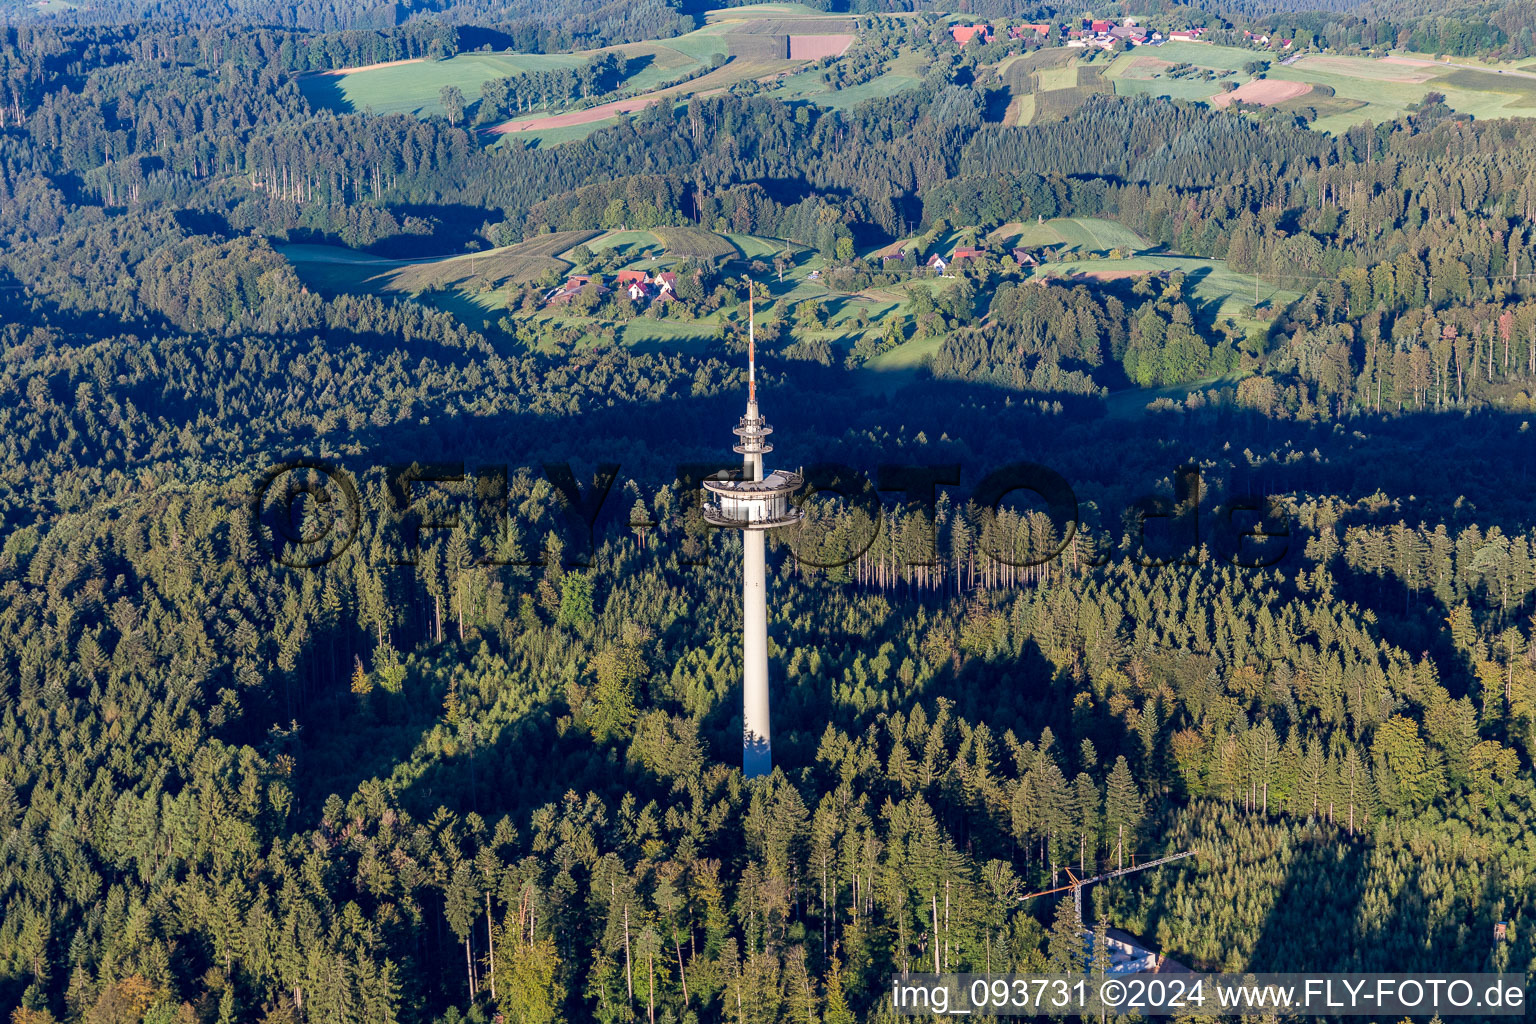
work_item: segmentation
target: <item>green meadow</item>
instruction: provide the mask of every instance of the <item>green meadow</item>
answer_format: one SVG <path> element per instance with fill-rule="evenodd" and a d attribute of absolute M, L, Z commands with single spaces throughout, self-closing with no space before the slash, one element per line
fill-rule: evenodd
<path fill-rule="evenodd" d="M 642 349 L 658 350 L 662 349 L 688 351 L 702 349 L 715 339 L 721 326 L 717 320 L 707 319 L 694 321 L 656 319 L 645 315 L 630 320 L 622 329 L 619 337 L 626 346 Z"/>
<path fill-rule="evenodd" d="M 915 88 L 921 84 L 920 60 L 916 54 L 909 51 L 901 54 L 889 63 L 883 73 L 870 81 L 839 90 L 833 89 L 814 69 L 791 76 L 771 94 L 785 101 L 806 100 L 819 106 L 842 110 L 847 110 L 868 99 L 886 97 Z"/>
<path fill-rule="evenodd" d="M 1257 304 L 1278 309 L 1299 297 L 1300 293 L 1310 282 L 1291 282 L 1296 287 L 1291 288 L 1232 270 L 1221 260 L 1172 255 L 1143 254 L 1120 260 L 1079 260 L 1050 263 L 1036 269 L 1034 276 L 1038 278 L 1061 279 L 1081 278 L 1086 283 L 1095 276 L 1161 274 L 1182 271 L 1186 277 L 1186 290 L 1201 304 L 1214 306 L 1215 315 L 1248 326 L 1263 322 L 1247 315 L 1247 310 Z"/>
<path fill-rule="evenodd" d="M 619 124 L 624 115 L 618 115 L 606 119 L 579 124 L 542 128 L 494 136 L 494 146 L 550 147 L 584 139 L 596 131 Z"/>
<path fill-rule="evenodd" d="M 342 74 L 312 74 L 299 77 L 300 88 L 316 107 L 342 112 L 370 110 L 376 114 L 403 113 L 425 116 L 444 113 L 439 97 L 444 86 L 455 86 L 464 94 L 471 117 L 485 81 L 550 68 L 577 66 L 600 52 L 621 51 L 633 62 L 623 88 L 632 96 L 658 89 L 731 52 L 731 37 L 744 33 L 841 31 L 857 19 L 848 15 L 817 12 L 799 3 L 751 5 L 709 13 L 705 25 L 683 36 L 565 54 L 531 54 L 483 51 L 461 54 L 447 60 L 422 60 L 360 69 Z M 920 85 L 920 60 L 914 52 L 899 55 L 878 78 L 839 91 L 814 72 L 789 76 L 772 93 L 788 101 L 807 100 L 829 108 L 846 109 L 871 98 L 891 95 Z M 728 87 L 749 78 L 759 78 L 801 66 L 801 62 L 737 58 L 722 68 L 664 94 L 679 103 L 693 93 Z M 591 133 L 619 122 L 625 114 L 601 120 L 485 137 L 490 144 L 505 146 L 553 146 L 585 138 Z M 540 117 L 562 111 L 545 111 Z"/>
<path fill-rule="evenodd" d="M 1140 47 L 1119 58 L 1116 62 L 1139 56 L 1150 56 L 1173 64 L 1188 63 L 1200 67 L 1218 70 L 1239 71 L 1246 65 L 1256 60 L 1273 59 L 1273 55 L 1240 47 L 1230 47 L 1207 43 L 1174 41 L 1155 47 Z"/>
<path fill-rule="evenodd" d="M 768 2 L 707 10 L 704 15 L 705 22 L 709 25 L 761 18 L 828 19 L 848 20 L 849 15 L 832 13 L 795 2 Z"/>
<path fill-rule="evenodd" d="M 740 273 L 745 259 L 769 263 L 781 252 L 791 259 L 782 281 L 772 269 L 755 276 L 770 296 L 758 314 L 791 316 L 802 302 L 821 303 L 827 324 L 811 335 L 846 351 L 866 332 L 880 333 L 889 317 L 905 318 L 909 290 L 917 286 L 937 293 L 957 285 L 957 278 L 917 277 L 896 287 L 875 287 L 851 294 L 832 291 L 812 275 L 822 263 L 812 250 L 782 240 L 739 233 L 720 234 L 695 227 L 664 227 L 655 229 L 544 234 L 499 249 L 420 260 L 390 260 L 336 246 L 294 245 L 279 247 L 307 285 L 322 291 L 409 295 L 455 315 L 468 325 L 484 331 L 496 323 L 525 282 L 537 280 L 551 270 L 563 275 L 575 266 L 574 251 L 580 245 L 619 256 L 608 268 L 664 269 L 693 254 L 737 261 L 730 273 Z M 1230 270 L 1223 261 L 1159 253 L 1149 241 L 1114 221 L 1098 218 L 1059 218 L 1041 222 L 1012 222 L 989 233 L 985 242 L 996 249 L 1012 246 L 1055 250 L 1058 258 L 1032 271 L 1032 278 L 1084 282 L 1183 271 L 1188 295 L 1211 316 L 1231 319 L 1250 330 L 1268 322 L 1249 314 L 1254 305 L 1278 308 L 1297 298 L 1304 281 L 1290 288 Z M 620 336 L 625 345 L 653 348 L 690 348 L 709 344 L 741 311 L 731 306 L 694 321 L 638 317 L 623 326 Z M 938 347 L 937 339 L 911 339 L 867 364 L 883 387 L 895 387 Z M 971 240 L 973 232 L 949 231 L 926 247 L 944 253 Z M 562 312 L 542 311 L 537 318 L 582 326 L 588 321 Z M 1116 248 L 1135 254 L 1125 259 L 1104 258 Z"/>
<path fill-rule="evenodd" d="M 1255 303 L 1277 308 L 1295 300 L 1308 284 L 1294 281 L 1290 288 L 1229 269 L 1224 261 L 1156 252 L 1151 242 L 1115 221 L 1098 218 L 1060 218 L 1039 222 L 1013 222 L 997 228 L 987 236 L 992 245 L 1061 250 L 1100 257 L 1117 248 L 1135 253 L 1126 259 L 1082 258 L 1049 262 L 1034 270 L 1034 278 L 1066 279 L 1080 278 L 1087 284 L 1094 276 L 1107 278 L 1183 271 L 1190 293 L 1202 304 L 1214 304 L 1216 316 L 1230 318 L 1244 327 L 1262 323 L 1246 315 Z"/>
<path fill-rule="evenodd" d="M 1274 54 L 1234 47 L 1182 42 L 1139 48 L 1117 58 L 1108 73 L 1118 95 L 1152 95 L 1203 102 L 1222 91 L 1222 82 L 1170 77 L 1143 59 L 1188 64 L 1217 71 L 1238 71 L 1254 60 L 1271 59 L 1268 78 L 1310 84 L 1315 91 L 1279 104 L 1283 110 L 1314 109 L 1318 116 L 1311 126 L 1319 131 L 1338 132 L 1365 121 L 1392 120 L 1406 113 L 1430 91 L 1442 92 L 1452 110 L 1481 119 L 1536 115 L 1536 78 L 1500 73 L 1498 69 L 1457 68 L 1443 64 L 1425 65 L 1367 57 L 1310 54 L 1291 64 L 1281 64 Z M 1240 85 L 1249 80 L 1249 75 L 1240 74 L 1223 79 Z"/>
<path fill-rule="evenodd" d="M 1057 218 L 1039 222 L 1010 222 L 992 231 L 988 237 L 993 243 L 1032 248 L 1065 246 L 1075 250 L 1105 253 L 1116 248 L 1126 248 L 1136 252 L 1151 248 L 1151 243 L 1119 223 L 1108 219 L 1080 217 L 1076 218 Z"/>
<path fill-rule="evenodd" d="M 407 113 L 423 116 L 444 113 L 438 98 L 442 87 L 457 86 L 471 104 L 478 100 L 483 82 L 530 71 L 581 65 L 588 57 L 577 54 L 472 53 L 461 54 L 445 61 L 424 60 L 362 70 L 341 75 L 313 74 L 300 77 L 299 86 L 313 104 L 342 112 L 372 110 L 375 114 Z"/>
<path fill-rule="evenodd" d="M 371 110 L 376 114 L 409 113 L 421 116 L 444 113 L 438 96 L 445 86 L 458 86 L 471 107 L 478 100 L 483 82 L 537 70 L 578 66 L 600 53 L 622 51 L 633 64 L 624 86 L 640 93 L 676 79 L 708 62 L 715 54 L 727 52 L 721 26 L 710 26 L 681 37 L 564 54 L 534 54 L 481 51 L 460 54 L 447 60 L 424 60 L 363 69 L 342 74 L 313 74 L 300 77 L 300 88 L 316 106 L 341 112 Z"/>

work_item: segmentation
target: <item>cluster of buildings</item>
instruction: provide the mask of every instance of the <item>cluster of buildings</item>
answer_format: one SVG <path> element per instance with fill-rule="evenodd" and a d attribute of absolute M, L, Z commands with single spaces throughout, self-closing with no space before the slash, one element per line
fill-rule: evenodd
<path fill-rule="evenodd" d="M 1244 30 L 1243 35 L 1245 39 L 1253 42 L 1261 46 L 1270 46 L 1272 41 L 1270 37 L 1266 34 L 1257 34 L 1250 31 Z M 1272 40 L 1283 49 L 1290 49 L 1293 44 L 1293 39 L 1288 38 Z"/>
<path fill-rule="evenodd" d="M 625 293 L 632 302 L 671 301 L 676 295 L 676 275 L 672 272 L 651 273 L 643 270 L 627 270 L 619 272 L 611 288 L 601 274 L 573 274 L 560 286 L 548 292 L 544 297 L 544 305 L 555 306 L 568 304 L 584 290 L 591 289 L 599 296 L 606 295 L 616 290 Z"/>
<path fill-rule="evenodd" d="M 954 264 L 970 260 L 975 260 L 991 255 L 987 249 L 979 247 L 956 247 L 947 258 L 939 253 L 932 254 L 922 265 L 932 273 L 943 274 Z M 892 269 L 892 265 L 915 266 L 918 257 L 915 251 L 905 250 L 883 256 L 883 263 L 887 269 Z M 1040 261 L 1033 253 L 1021 248 L 1013 248 L 1010 253 L 1021 267 L 1031 267 L 1038 266 Z"/>
<path fill-rule="evenodd" d="M 1079 23 L 1027 23 L 1006 27 L 1008 39 L 1021 40 L 1032 35 L 1043 41 L 1055 34 L 1066 46 L 1108 48 L 1118 43 L 1134 46 L 1145 45 L 1157 46 L 1170 41 L 1200 41 L 1206 30 L 1203 26 L 1171 31 L 1165 36 L 1161 31 L 1150 31 L 1129 20 L 1123 25 L 1104 19 L 1083 18 Z M 975 38 L 983 44 L 992 42 L 995 36 L 993 27 L 986 22 L 968 25 L 954 25 L 949 29 L 954 40 L 961 48 Z"/>

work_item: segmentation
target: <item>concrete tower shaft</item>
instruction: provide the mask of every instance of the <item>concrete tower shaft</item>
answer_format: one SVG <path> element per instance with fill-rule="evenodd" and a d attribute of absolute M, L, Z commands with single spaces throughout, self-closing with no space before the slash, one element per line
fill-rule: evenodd
<path fill-rule="evenodd" d="M 745 530 L 743 536 L 743 770 L 748 778 L 769 774 L 772 769 L 770 694 L 768 676 L 765 533 L 761 530 Z"/>
<path fill-rule="evenodd" d="M 755 324 L 749 283 L 749 364 L 747 409 L 734 431 L 739 441 L 733 449 L 744 457 L 741 480 L 710 480 L 703 484 L 709 497 L 704 508 L 706 522 L 718 527 L 743 531 L 743 772 L 749 778 L 767 774 L 772 770 L 770 704 L 768 669 L 765 531 L 798 523 L 803 514 L 789 503 L 789 498 L 802 484 L 800 475 L 780 470 L 765 474 L 763 456 L 773 448 L 765 439 L 772 431 L 758 409 L 755 370 Z"/>

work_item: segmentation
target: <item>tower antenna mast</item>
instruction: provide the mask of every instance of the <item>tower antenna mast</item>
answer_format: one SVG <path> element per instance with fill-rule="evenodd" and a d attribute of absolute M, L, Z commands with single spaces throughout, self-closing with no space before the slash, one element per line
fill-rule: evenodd
<path fill-rule="evenodd" d="M 749 322 L 747 408 L 734 431 L 739 440 L 733 449 L 744 457 L 740 480 L 707 479 L 703 485 L 706 492 L 705 519 L 712 526 L 743 531 L 743 773 L 749 778 L 765 775 L 772 770 L 768 676 L 765 531 L 799 523 L 804 514 L 788 501 L 804 482 L 799 474 L 784 470 L 764 473 L 763 456 L 773 450 L 766 437 L 773 432 L 759 412 L 756 395 L 755 362 L 755 321 L 751 279 L 747 277 Z"/>

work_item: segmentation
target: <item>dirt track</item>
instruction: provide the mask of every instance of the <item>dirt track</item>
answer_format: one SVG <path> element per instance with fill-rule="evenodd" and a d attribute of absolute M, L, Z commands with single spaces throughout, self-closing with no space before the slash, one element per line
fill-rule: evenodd
<path fill-rule="evenodd" d="M 509 120 L 488 129 L 487 133 L 493 135 L 510 134 L 593 123 L 624 114 L 633 113 L 661 100 L 679 100 L 693 95 L 708 96 L 747 78 L 768 79 L 784 71 L 798 62 L 783 60 L 732 61 L 696 79 L 639 96 L 616 101 L 585 109 L 547 116 Z"/>
<path fill-rule="evenodd" d="M 370 71 L 390 67 L 406 65 L 423 62 L 426 58 L 412 58 L 385 62 L 379 62 L 362 66 L 316 72 L 312 74 L 327 77 L 348 75 L 353 73 Z"/>
<path fill-rule="evenodd" d="M 541 130 L 592 123 L 622 114 L 638 111 L 664 97 L 650 96 L 618 101 L 569 113 L 505 122 L 489 129 L 489 134 L 497 135 Z"/>

